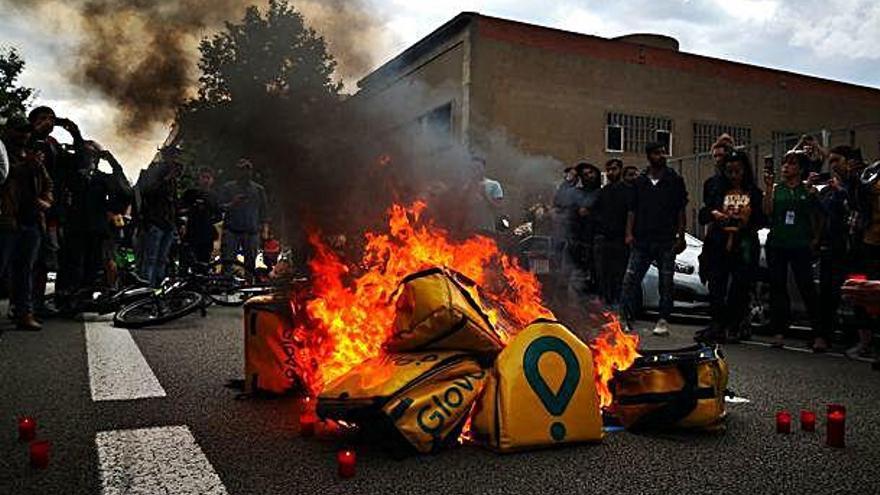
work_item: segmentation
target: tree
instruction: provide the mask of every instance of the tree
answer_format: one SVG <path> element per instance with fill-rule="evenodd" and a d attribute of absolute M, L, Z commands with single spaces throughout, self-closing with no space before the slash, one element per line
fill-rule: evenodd
<path fill-rule="evenodd" d="M 17 81 L 26 64 L 15 48 L 9 48 L 4 52 L 0 52 L 0 120 L 5 121 L 11 116 L 24 114 L 28 103 L 34 93 L 33 89 L 17 85 Z"/>
<path fill-rule="evenodd" d="M 197 97 L 184 106 L 178 117 L 181 128 L 181 138 L 197 160 L 225 170 L 243 155 L 269 164 L 281 157 L 291 157 L 290 153 L 326 114 L 328 109 L 338 104 L 341 85 L 331 80 L 337 64 L 327 50 L 324 40 L 313 30 L 307 27 L 301 14 L 285 0 L 271 0 L 263 13 L 255 6 L 248 7 L 240 23 L 226 23 L 224 30 L 201 42 L 200 77 Z"/>
<path fill-rule="evenodd" d="M 178 116 L 180 144 L 198 165 L 208 165 L 218 170 L 221 182 L 232 175 L 228 172 L 240 157 L 248 157 L 255 165 L 255 169 L 268 191 L 276 225 L 294 223 L 290 216 L 296 214 L 310 184 L 331 182 L 331 170 L 320 171 L 319 163 L 328 162 L 316 156 L 316 143 L 324 139 L 321 129 L 332 128 L 330 122 L 338 112 L 342 85 L 333 80 L 336 63 L 321 36 L 307 26 L 302 15 L 285 0 L 270 0 L 263 11 L 255 6 L 248 7 L 240 23 L 226 23 L 224 30 L 200 42 L 200 76 L 197 97 L 183 106 Z M 290 229 L 291 236 L 301 234 Z"/>

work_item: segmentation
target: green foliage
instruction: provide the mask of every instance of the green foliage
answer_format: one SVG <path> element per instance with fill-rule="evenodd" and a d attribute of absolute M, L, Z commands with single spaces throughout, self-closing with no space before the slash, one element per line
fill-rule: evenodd
<path fill-rule="evenodd" d="M 18 86 L 17 81 L 25 66 L 25 62 L 13 47 L 4 51 L 0 51 L 0 121 L 4 121 L 14 115 L 23 115 L 26 111 L 26 107 L 34 92 L 32 88 Z"/>
<path fill-rule="evenodd" d="M 226 23 L 224 30 L 202 41 L 198 97 L 187 104 L 179 113 L 182 145 L 194 155 L 197 166 L 212 166 L 228 177 L 228 171 L 241 156 L 250 157 L 265 180 L 295 157 L 302 154 L 302 144 L 314 127 L 315 122 L 324 118 L 328 108 L 338 104 L 341 85 L 331 80 L 337 63 L 329 53 L 322 37 L 306 26 L 302 15 L 285 0 L 270 0 L 263 12 L 255 6 L 249 7 L 240 23 Z"/>

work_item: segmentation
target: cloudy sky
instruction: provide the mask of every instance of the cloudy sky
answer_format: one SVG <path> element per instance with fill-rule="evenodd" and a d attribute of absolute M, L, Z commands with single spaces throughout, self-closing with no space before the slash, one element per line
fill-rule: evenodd
<path fill-rule="evenodd" d="M 462 11 L 472 11 L 584 33 L 610 37 L 635 32 L 655 32 L 673 36 L 679 40 L 684 51 L 798 72 L 880 88 L 880 0 L 620 0 L 613 2 L 605 0 L 435 0 L 428 2 L 405 0 L 362 0 L 368 3 L 376 14 L 382 35 L 372 48 L 374 66 L 384 62 Z M 13 10 L 0 17 L 0 45 L 13 45 L 21 51 L 28 63 L 22 82 L 39 89 L 38 103 L 47 103 L 79 122 L 85 133 L 104 141 L 122 158 L 130 175 L 146 164 L 167 133 L 167 129 L 160 125 L 142 138 L 124 140 L 108 135 L 115 109 L 95 94 L 87 92 L 69 83 L 58 67 L 75 41 L 76 30 L 53 21 L 40 21 Z"/>

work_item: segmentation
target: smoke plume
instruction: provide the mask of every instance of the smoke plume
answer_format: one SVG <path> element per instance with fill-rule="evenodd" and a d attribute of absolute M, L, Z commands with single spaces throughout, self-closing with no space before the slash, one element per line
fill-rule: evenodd
<path fill-rule="evenodd" d="M 155 123 L 166 124 L 172 120 L 179 105 L 193 95 L 198 77 L 197 65 L 199 40 L 222 27 L 223 22 L 238 22 L 249 4 L 265 8 L 265 0 L 31 0 L 24 3 L 13 0 L 0 0 L 0 5 L 33 14 L 38 22 L 51 23 L 76 29 L 76 41 L 71 53 L 62 57 L 69 80 L 87 91 L 101 93 L 118 111 L 119 119 L 114 130 L 123 135 L 144 135 Z M 370 38 L 381 34 L 381 25 L 362 0 L 307 0 L 290 3 L 303 13 L 308 25 L 324 36 L 338 63 L 337 77 L 348 84 L 368 71 L 376 54 L 371 52 Z"/>

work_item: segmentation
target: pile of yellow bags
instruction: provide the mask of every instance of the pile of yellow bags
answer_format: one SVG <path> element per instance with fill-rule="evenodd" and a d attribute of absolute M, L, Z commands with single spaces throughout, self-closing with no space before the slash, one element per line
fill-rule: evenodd
<path fill-rule="evenodd" d="M 578 442 L 602 440 L 602 423 L 590 349 L 561 324 L 546 320 L 536 321 L 508 341 L 492 324 L 480 302 L 472 281 L 450 270 L 435 268 L 411 275 L 402 282 L 397 299 L 393 333 L 386 343 L 387 354 L 363 363 L 327 386 L 319 397 L 317 411 L 320 417 L 355 422 L 364 427 L 383 428 L 420 452 L 433 452 L 457 440 L 465 424 L 471 419 L 472 437 L 487 447 L 503 452 Z"/>

